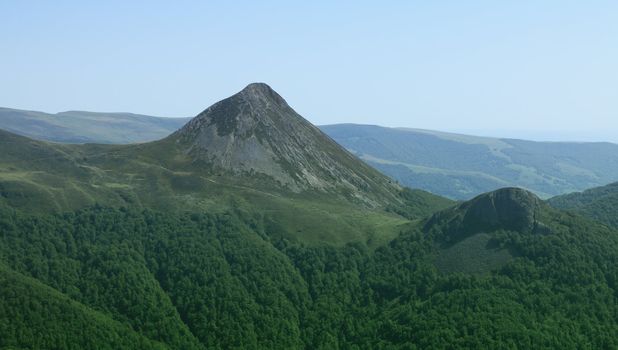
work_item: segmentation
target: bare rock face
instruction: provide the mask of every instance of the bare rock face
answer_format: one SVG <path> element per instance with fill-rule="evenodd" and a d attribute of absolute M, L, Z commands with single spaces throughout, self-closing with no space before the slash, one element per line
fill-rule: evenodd
<path fill-rule="evenodd" d="M 541 202 L 539 198 L 531 192 L 518 188 L 505 188 L 479 196 L 468 202 L 465 206 L 466 213 L 463 219 L 463 224 L 467 226 L 475 226 L 491 228 L 496 227 L 523 232 L 530 232 L 534 230 Z"/>
<path fill-rule="evenodd" d="M 430 230 L 434 227 L 440 227 L 451 241 L 456 241 L 477 233 L 487 233 L 499 230 L 517 231 L 523 233 L 547 233 L 547 227 L 539 221 L 540 214 L 543 204 L 541 200 L 533 193 L 519 188 L 505 188 L 480 195 L 455 207 L 436 213 L 426 222 L 425 229 Z"/>
<path fill-rule="evenodd" d="M 216 169 L 239 175 L 261 174 L 266 175 L 290 190 L 300 192 L 305 190 L 334 191 L 344 191 L 363 201 L 376 203 L 376 197 L 368 194 L 376 192 L 390 196 L 398 190 L 398 186 L 392 184 L 389 179 L 365 164 L 347 151 L 294 111 L 279 94 L 263 83 L 253 83 L 238 93 L 213 105 L 198 115 L 180 130 L 170 136 L 192 158 L 208 164 Z"/>

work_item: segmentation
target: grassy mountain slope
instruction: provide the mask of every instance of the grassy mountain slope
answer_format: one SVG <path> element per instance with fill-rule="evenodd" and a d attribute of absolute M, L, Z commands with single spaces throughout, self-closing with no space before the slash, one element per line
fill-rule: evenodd
<path fill-rule="evenodd" d="M 39 140 L 67 143 L 102 143 L 121 144 L 152 141 L 165 137 L 185 124 L 191 118 L 164 118 L 126 113 L 100 113 L 80 111 L 71 111 L 54 114 L 5 108 L 0 108 L 0 129 Z"/>
<path fill-rule="evenodd" d="M 605 186 L 589 189 L 582 192 L 573 193 L 559 196 L 549 199 L 549 204 L 557 208 L 571 210 L 588 217 L 612 226 L 618 228 L 618 183 L 613 183 Z"/>
<path fill-rule="evenodd" d="M 503 187 L 516 186 L 529 189 L 544 198 L 606 184 L 618 180 L 618 144 L 604 143 L 536 142 L 519 140 L 479 137 L 413 129 L 388 128 L 366 125 L 342 124 L 320 127 L 328 135 L 373 166 L 409 187 L 420 188 L 455 199 L 469 199 L 481 193 Z"/>
<path fill-rule="evenodd" d="M 283 101 L 278 110 L 269 109 L 280 97 L 267 96 L 266 103 L 260 104 L 264 95 L 254 96 L 241 93 L 225 101 L 224 105 L 232 111 L 224 116 L 231 120 L 246 118 L 228 136 L 226 149 L 232 149 L 244 140 L 234 135 L 245 132 L 262 147 L 262 154 L 250 154 L 248 159 L 269 164 L 282 164 L 286 167 L 244 168 L 238 163 L 233 167 L 225 167 L 238 152 L 219 153 L 219 145 L 207 146 L 198 143 L 202 133 L 218 132 L 217 125 L 208 125 L 209 114 L 199 116 L 184 129 L 160 141 L 133 145 L 72 145 L 41 142 L 2 131 L 0 137 L 4 152 L 0 153 L 0 201 L 20 209 L 41 212 L 54 212 L 78 209 L 95 204 L 111 206 L 130 206 L 172 211 L 198 211 L 221 212 L 227 209 L 240 207 L 275 217 L 287 238 L 315 244 L 327 243 L 340 244 L 351 241 L 370 242 L 374 245 L 392 238 L 409 219 L 416 219 L 453 204 L 448 200 L 420 191 L 403 191 L 386 177 L 354 157 L 296 114 Z M 248 103 L 258 103 L 249 115 L 232 112 Z M 255 135 L 272 129 L 286 130 L 258 140 Z M 270 127 L 255 125 L 255 121 L 273 123 Z M 280 148 L 280 153 L 272 153 L 274 143 Z M 269 92 L 270 88 L 262 87 L 258 93 Z M 280 183 L 285 176 L 292 182 Z"/>

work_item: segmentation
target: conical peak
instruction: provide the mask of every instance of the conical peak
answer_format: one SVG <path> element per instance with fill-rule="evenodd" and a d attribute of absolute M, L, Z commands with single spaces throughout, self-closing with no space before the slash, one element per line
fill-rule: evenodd
<path fill-rule="evenodd" d="M 237 94 L 247 101 L 274 103 L 278 105 L 287 105 L 286 101 L 275 91 L 268 85 L 264 83 L 256 82 L 258 83 L 252 83 L 248 85 L 242 90 Z"/>
<path fill-rule="evenodd" d="M 250 136 L 256 133 L 262 133 L 257 129 L 270 127 L 281 121 L 294 122 L 306 122 L 303 118 L 296 114 L 281 96 L 265 83 L 251 83 L 239 92 L 211 106 L 199 114 L 176 134 L 183 135 L 184 139 L 193 138 L 198 134 L 210 128 L 214 128 L 219 136 L 225 136 L 234 134 L 238 136 Z"/>
<path fill-rule="evenodd" d="M 254 82 L 256 83 L 251 83 L 246 86 L 242 91 L 241 89 L 241 93 L 252 94 L 267 94 L 275 91 L 273 91 L 273 90 L 268 84 L 260 82 Z"/>
<path fill-rule="evenodd" d="M 188 155 L 196 162 L 204 164 L 211 169 L 240 177 L 246 176 L 254 178 L 256 174 L 265 175 L 278 187 L 284 187 L 296 192 L 310 189 L 341 194 L 371 206 L 385 202 L 386 198 L 397 200 L 396 192 L 400 189 L 385 177 L 356 158 L 292 109 L 279 94 L 264 83 L 252 83 L 234 95 L 211 106 L 169 137 Z"/>

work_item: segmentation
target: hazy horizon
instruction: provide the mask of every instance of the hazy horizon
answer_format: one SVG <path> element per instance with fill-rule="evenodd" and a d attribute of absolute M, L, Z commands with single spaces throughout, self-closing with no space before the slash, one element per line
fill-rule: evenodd
<path fill-rule="evenodd" d="M 173 5 L 162 2 L 110 2 L 94 4 L 71 1 L 45 3 L 24 1 L 0 3 L 5 19 L 0 25 L 2 32 L 0 65 L 4 80 L 0 90 L 0 106 L 53 113 L 69 110 L 114 111 L 168 117 L 193 116 L 217 101 L 231 95 L 253 81 L 267 82 L 303 116 L 317 125 L 341 123 L 374 124 L 390 127 L 407 127 L 490 136 L 556 141 L 618 141 L 618 92 L 616 63 L 618 59 L 618 3 L 603 0 L 583 3 L 562 1 L 501 3 L 487 1 L 414 3 L 396 2 L 375 7 L 363 2 L 292 4 L 285 2 L 210 4 L 187 1 Z"/>
<path fill-rule="evenodd" d="M 496 138 L 517 139 L 542 142 L 609 142 L 618 144 L 618 136 L 612 131 L 599 132 L 565 131 L 553 130 L 549 131 L 541 130 L 525 130 L 503 129 L 440 129 L 422 128 L 411 125 L 395 125 L 389 126 L 376 123 L 367 123 L 344 122 L 340 123 L 315 124 L 321 126 L 340 124 L 373 125 L 390 128 L 411 129 L 425 130 L 474 136 Z M 140 115 L 145 115 L 141 113 L 137 113 L 130 111 L 88 111 L 71 109 L 70 110 L 54 112 L 29 109 L 23 109 L 29 111 L 53 114 L 68 112 L 83 112 L 131 114 Z M 146 115 L 147 116 L 163 118 L 192 118 L 196 115 L 190 116 L 171 117 L 156 115 Z M 0 108 L 14 109 L 12 107 L 0 106 Z"/>

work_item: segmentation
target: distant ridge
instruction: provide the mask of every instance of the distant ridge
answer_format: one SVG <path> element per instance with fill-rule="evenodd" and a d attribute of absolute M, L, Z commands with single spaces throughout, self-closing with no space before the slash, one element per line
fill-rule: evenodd
<path fill-rule="evenodd" d="M 470 199 L 482 193 L 505 187 L 515 186 L 525 188 L 544 198 L 607 184 L 618 180 L 618 144 L 603 142 L 588 143 L 562 142 L 539 142 L 522 140 L 473 136 L 426 130 L 402 128 L 389 128 L 369 125 L 339 124 L 319 127 L 336 141 L 365 161 L 406 186 L 425 190 L 455 199 Z"/>
<path fill-rule="evenodd" d="M 153 141 L 166 137 L 186 123 L 191 118 L 167 118 L 127 113 L 102 113 L 82 111 L 70 111 L 53 114 L 41 112 L 12 109 L 0 107 L 0 128 L 20 135 L 40 140 L 65 143 L 78 143 L 126 144 Z"/>

